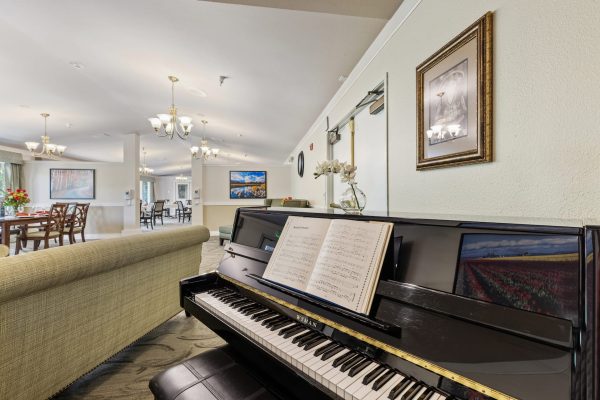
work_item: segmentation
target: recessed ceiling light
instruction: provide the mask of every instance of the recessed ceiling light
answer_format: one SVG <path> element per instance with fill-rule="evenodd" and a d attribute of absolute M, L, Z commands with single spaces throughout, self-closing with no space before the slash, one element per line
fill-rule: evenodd
<path fill-rule="evenodd" d="M 207 97 L 207 93 L 204 91 L 200 89 L 192 87 L 188 87 L 188 91 L 192 94 L 199 97 Z"/>
<path fill-rule="evenodd" d="M 78 69 L 82 69 L 84 68 L 83 64 L 82 64 L 78 62 L 72 61 L 68 63 L 74 68 Z"/>

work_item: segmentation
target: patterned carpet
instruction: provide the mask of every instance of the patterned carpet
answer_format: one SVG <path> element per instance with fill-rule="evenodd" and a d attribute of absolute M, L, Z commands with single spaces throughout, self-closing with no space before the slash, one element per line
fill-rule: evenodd
<path fill-rule="evenodd" d="M 195 318 L 186 318 L 182 312 L 143 337 L 137 342 L 116 355 L 54 397 L 54 399 L 89 399 L 93 400 L 106 399 L 154 399 L 148 388 L 148 382 L 157 373 L 171 366 L 211 348 L 222 345 L 223 341 Z M 223 254 L 223 249 L 219 244 L 218 238 L 211 238 L 203 247 L 203 255 L 200 272 L 210 271 L 216 267 Z"/>

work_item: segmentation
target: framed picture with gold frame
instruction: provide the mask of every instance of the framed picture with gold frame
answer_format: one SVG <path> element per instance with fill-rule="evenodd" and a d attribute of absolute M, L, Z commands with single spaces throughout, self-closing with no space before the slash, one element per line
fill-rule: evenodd
<path fill-rule="evenodd" d="M 417 90 L 417 170 L 436 168 L 492 161 L 492 118 L 493 114 L 492 87 L 492 15 L 489 11 L 416 68 Z"/>

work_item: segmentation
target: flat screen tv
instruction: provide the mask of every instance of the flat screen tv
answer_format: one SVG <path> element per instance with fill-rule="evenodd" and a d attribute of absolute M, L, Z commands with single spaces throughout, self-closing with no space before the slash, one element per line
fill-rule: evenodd
<path fill-rule="evenodd" d="M 230 199 L 265 199 L 267 196 L 267 176 L 266 171 L 230 171 Z"/>

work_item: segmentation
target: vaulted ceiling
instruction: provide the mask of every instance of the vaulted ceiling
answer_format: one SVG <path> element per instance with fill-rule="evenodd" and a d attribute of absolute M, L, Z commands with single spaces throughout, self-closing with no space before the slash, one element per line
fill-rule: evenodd
<path fill-rule="evenodd" d="M 222 156 L 210 163 L 282 163 L 341 84 L 340 77 L 347 75 L 396 9 L 402 0 L 222 0 L 218 1 L 188 0 L 0 0 L 0 137 L 0 144 L 23 148 L 25 140 L 38 141 L 43 131 L 42 112 L 49 112 L 48 133 L 54 143 L 68 145 L 66 156 L 82 160 L 121 161 L 123 135 L 137 131 L 147 152 L 147 163 L 159 174 L 171 174 L 190 168 L 189 146 L 198 143 L 204 133 L 200 121 L 208 120 L 206 135 L 210 145 L 221 148 Z M 170 102 L 170 84 L 167 75 L 175 75 L 180 79 L 175 88 L 175 100 L 179 113 L 193 118 L 194 127 L 191 140 L 156 138 L 146 118 L 167 112 Z M 230 77 L 220 85 L 221 75 Z"/>

